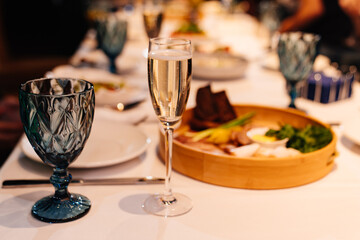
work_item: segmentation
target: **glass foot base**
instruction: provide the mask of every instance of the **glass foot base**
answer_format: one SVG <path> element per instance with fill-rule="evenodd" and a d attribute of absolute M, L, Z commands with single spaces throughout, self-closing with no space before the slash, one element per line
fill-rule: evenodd
<path fill-rule="evenodd" d="M 39 200 L 33 205 L 31 213 L 36 218 L 41 221 L 52 223 L 59 223 L 71 221 L 75 220 L 82 217 L 87 214 L 90 209 L 91 205 L 90 200 L 86 197 L 82 195 L 78 194 L 71 194 L 70 199 L 64 200 L 60 200 L 52 196 L 48 196 Z"/>
<path fill-rule="evenodd" d="M 164 200 L 165 196 L 161 194 L 155 195 L 153 195 L 146 199 L 142 207 L 146 212 L 159 216 L 163 216 L 167 217 L 178 216 L 184 214 L 188 212 L 192 209 L 192 200 L 186 196 L 182 194 L 178 193 L 173 193 L 173 197 L 174 197 L 171 201 L 167 200 L 169 201 Z"/>

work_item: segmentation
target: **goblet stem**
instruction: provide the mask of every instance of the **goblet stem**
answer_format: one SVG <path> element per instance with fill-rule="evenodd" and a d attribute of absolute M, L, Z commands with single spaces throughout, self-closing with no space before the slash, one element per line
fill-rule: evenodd
<path fill-rule="evenodd" d="M 51 196 L 44 197 L 35 203 L 32 208 L 32 215 L 36 218 L 42 221 L 54 223 L 66 222 L 75 220 L 85 215 L 89 210 L 91 206 L 90 200 L 84 196 L 79 194 L 70 194 L 68 191 L 68 186 L 71 180 L 71 174 L 69 174 L 66 168 L 56 167 L 53 172 L 53 174 L 50 178 L 50 182 L 52 183 L 55 188 L 55 194 Z"/>
<path fill-rule="evenodd" d="M 163 197 L 163 201 L 167 204 L 171 204 L 175 199 L 172 193 L 171 184 L 170 185 L 172 170 L 172 156 L 173 136 L 173 128 L 168 127 L 164 129 L 165 131 L 165 164 L 166 168 L 165 187 Z"/>
<path fill-rule="evenodd" d="M 72 178 L 71 174 L 69 174 L 66 168 L 61 168 L 55 167 L 57 168 L 54 168 L 52 176 L 50 177 L 50 181 L 55 188 L 55 191 L 54 198 L 61 200 L 66 200 L 70 199 L 70 194 L 68 191 L 68 186 Z"/>
<path fill-rule="evenodd" d="M 297 87 L 296 89 L 297 82 L 295 81 L 288 81 L 289 85 L 290 85 L 290 89 L 289 93 L 291 100 L 290 105 L 289 103 L 289 108 L 292 108 L 297 109 L 297 107 L 295 105 L 295 100 L 297 97 Z"/>
<path fill-rule="evenodd" d="M 115 62 L 116 57 L 109 57 L 109 71 L 112 73 L 116 74 L 117 73 L 116 64 L 116 60 Z"/>

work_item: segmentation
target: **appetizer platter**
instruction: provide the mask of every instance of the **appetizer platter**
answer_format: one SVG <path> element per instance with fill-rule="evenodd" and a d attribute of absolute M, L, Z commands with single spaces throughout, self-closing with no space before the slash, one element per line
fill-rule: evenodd
<path fill-rule="evenodd" d="M 313 182 L 327 175 L 333 168 L 336 149 L 336 136 L 329 126 L 312 117 L 306 115 L 299 111 L 295 110 L 253 105 L 231 105 L 224 91 L 216 93 L 211 92 L 210 86 L 198 89 L 196 100 L 197 104 L 195 108 L 188 110 L 184 113 L 182 123 L 176 131 L 173 149 L 173 168 L 182 174 L 207 183 L 229 187 L 251 189 L 278 189 L 298 186 Z M 164 136 L 160 134 L 159 154 L 164 160 Z"/>

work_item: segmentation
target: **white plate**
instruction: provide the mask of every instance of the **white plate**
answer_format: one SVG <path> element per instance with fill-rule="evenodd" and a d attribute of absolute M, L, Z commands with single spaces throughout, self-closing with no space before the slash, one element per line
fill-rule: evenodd
<path fill-rule="evenodd" d="M 353 142 L 359 145 L 360 145 L 360 130 L 359 119 L 358 117 L 354 117 L 354 118 L 347 120 L 344 124 L 344 128 L 343 132 L 344 136 Z"/>
<path fill-rule="evenodd" d="M 197 54 L 194 54 L 193 61 L 193 75 L 195 78 L 213 80 L 226 80 L 239 78 L 243 77 L 248 64 L 247 60 L 241 57 L 228 54 L 216 54 L 201 53 Z"/>
<path fill-rule="evenodd" d="M 84 79 L 93 83 L 124 83 L 124 85 L 121 89 L 117 90 L 111 90 L 100 88 L 96 93 L 96 106 L 100 106 L 109 105 L 115 106 L 119 103 L 128 104 L 144 100 L 148 95 L 147 86 L 141 83 L 136 85 L 136 82 L 128 80 L 120 75 L 113 74 L 107 71 L 102 69 L 92 68 L 76 68 L 72 66 L 68 65 L 62 65 L 55 68 L 49 73 L 46 75 L 49 77 L 66 77 L 79 78 Z"/>
<path fill-rule="evenodd" d="M 109 166 L 121 163 L 135 158 L 143 153 L 147 148 L 150 141 L 146 135 L 134 126 L 110 120 L 100 119 L 95 119 L 92 128 L 91 133 L 82 153 L 80 155 L 68 168 L 95 168 Z M 43 163 L 34 151 L 27 138 L 23 136 L 21 143 L 22 150 L 26 156 L 35 161 Z"/>
<path fill-rule="evenodd" d="M 261 60 L 261 65 L 264 69 L 276 71 L 279 71 L 280 64 L 278 55 L 277 53 L 272 51 L 272 52 L 267 53 Z"/>
<path fill-rule="evenodd" d="M 129 84 L 125 82 L 125 85 L 121 89 L 113 91 L 111 90 L 101 89 L 97 90 L 96 95 L 96 106 L 103 106 L 108 105 L 115 106 L 119 103 L 125 104 L 124 105 L 133 103 L 144 100 L 148 95 L 148 91 L 142 87 L 140 86 Z"/>

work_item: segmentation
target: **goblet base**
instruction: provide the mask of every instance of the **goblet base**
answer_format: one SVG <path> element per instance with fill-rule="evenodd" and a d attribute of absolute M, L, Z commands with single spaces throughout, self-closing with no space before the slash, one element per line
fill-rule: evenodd
<path fill-rule="evenodd" d="M 37 219 L 41 221 L 52 223 L 60 223 L 72 221 L 80 218 L 87 214 L 90 209 L 91 205 L 91 201 L 86 197 L 82 195 L 78 194 L 71 194 L 71 198 L 63 200 L 56 198 L 53 196 L 48 196 L 41 199 L 34 204 L 31 212 L 33 216 Z"/>
<path fill-rule="evenodd" d="M 146 199 L 142 207 L 146 212 L 159 216 L 163 216 L 167 217 L 178 216 L 184 214 L 188 212 L 192 209 L 192 200 L 186 196 L 182 194 L 178 193 L 173 193 L 173 200 L 169 201 L 170 200 L 163 200 L 167 198 L 163 194 L 159 194 L 153 195 Z"/>

